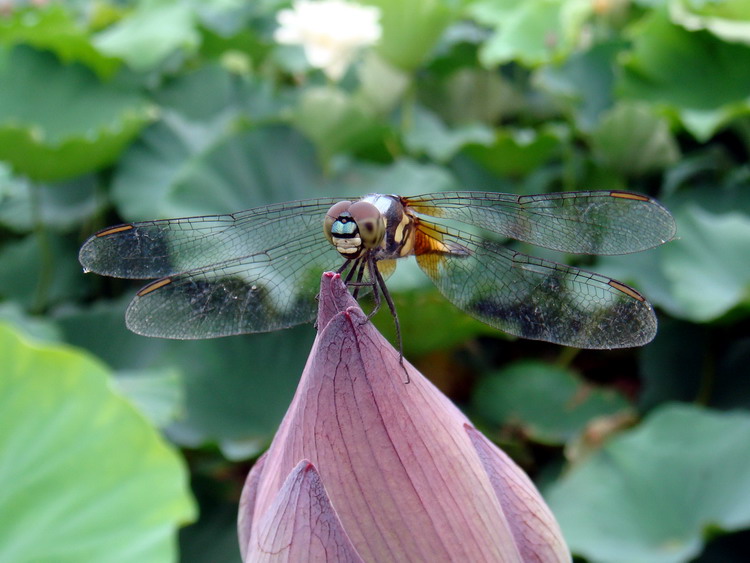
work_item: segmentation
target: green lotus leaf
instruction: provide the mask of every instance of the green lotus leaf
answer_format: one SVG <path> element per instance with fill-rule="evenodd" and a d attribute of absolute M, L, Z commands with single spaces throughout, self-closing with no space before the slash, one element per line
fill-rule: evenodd
<path fill-rule="evenodd" d="M 623 68 L 617 90 L 620 96 L 644 101 L 673 110 L 678 114 L 687 128 L 700 140 L 705 141 L 722 126 L 735 117 L 750 114 L 750 46 L 724 42 L 705 31 L 691 32 L 671 23 L 661 11 L 654 11 L 631 27 L 630 32 L 633 43 L 632 51 L 622 56 L 621 61 Z"/>
<path fill-rule="evenodd" d="M 591 2 L 576 0 L 481 0 L 470 5 L 470 12 L 480 22 L 494 28 L 495 32 L 483 46 L 480 52 L 480 60 L 484 65 L 489 66 L 515 61 L 531 66 L 548 63 L 572 51 L 579 40 L 582 26 L 592 9 Z"/>
<path fill-rule="evenodd" d="M 478 123 L 461 125 L 451 129 L 435 114 L 417 105 L 411 113 L 410 123 L 404 135 L 404 143 L 411 152 L 418 154 L 423 153 L 438 161 L 446 161 L 453 157 L 462 147 L 468 144 L 476 144 L 482 146 L 491 145 L 494 141 L 494 135 L 491 129 L 484 124 Z"/>
<path fill-rule="evenodd" d="M 572 551 L 593 561 L 604 563 L 620 563 L 626 561 L 648 561 L 652 563 L 674 563 L 691 560 L 701 551 L 705 541 L 718 530 L 731 531 L 750 527 L 750 472 L 746 471 L 750 463 L 750 416 L 746 413 L 720 413 L 685 405 L 671 405 L 658 409 L 638 427 L 617 437 L 602 449 L 577 466 L 547 491 L 546 497 L 561 526 Z"/>
<path fill-rule="evenodd" d="M 591 141 L 594 154 L 604 165 L 626 176 L 635 176 L 661 170 L 675 163 L 679 157 L 679 149 L 676 141 L 670 131 L 669 124 L 665 118 L 656 114 L 650 105 L 629 102 L 619 104 L 602 115 L 598 124 L 592 133 Z"/>
<path fill-rule="evenodd" d="M 0 355 L 3 359 L 3 371 L 0 377 L 0 448 L 3 453 L 0 476 L 7 485 L 0 498 L 0 561 L 111 562 L 161 562 L 175 559 L 176 528 L 195 518 L 195 511 L 188 487 L 186 468 L 177 454 L 132 405 L 113 391 L 108 370 L 93 358 L 67 346 L 33 344 L 21 338 L 6 325 L 0 328 Z"/>
<path fill-rule="evenodd" d="M 367 0 L 366 4 L 377 6 L 381 12 L 380 22 L 383 30 L 382 36 L 377 46 L 378 53 L 393 65 L 404 70 L 413 70 L 421 64 L 435 46 L 446 27 L 458 17 L 459 2 L 427 0 L 411 0 L 407 2 L 400 0 Z"/>
<path fill-rule="evenodd" d="M 88 69 L 78 64 L 63 65 L 51 54 L 20 46 L 9 50 L 0 50 L 0 159 L 8 161 L 16 173 L 24 174 L 35 180 L 47 181 L 62 180 L 101 168 L 117 159 L 123 149 L 153 116 L 154 110 L 133 87 L 113 82 L 103 83 Z"/>
<path fill-rule="evenodd" d="M 171 55 L 178 53 L 192 53 L 198 49 L 200 41 L 195 13 L 190 3 L 176 2 L 140 2 L 134 11 L 110 27 L 99 33 L 94 39 L 94 43 L 99 50 L 109 56 L 124 60 L 134 70 L 144 72 L 155 68 Z"/>
<path fill-rule="evenodd" d="M 747 303 L 750 296 L 750 262 L 742 258 L 750 254 L 750 218 L 739 210 L 717 215 L 692 204 L 676 213 L 679 239 L 663 248 L 663 272 L 671 284 L 671 293 L 680 305 L 686 318 L 695 322 L 704 322 L 717 319 L 736 307 Z"/>
<path fill-rule="evenodd" d="M 102 54 L 92 44 L 90 31 L 74 15 L 73 11 L 59 3 L 48 3 L 50 4 L 18 9 L 0 19 L 0 43 L 5 45 L 26 44 L 41 50 L 51 51 L 66 63 L 79 62 L 91 69 L 102 78 L 110 78 L 122 64 L 116 59 Z"/>
<path fill-rule="evenodd" d="M 534 441 L 550 444 L 563 444 L 582 432 L 594 418 L 628 414 L 633 410 L 624 397 L 614 391 L 587 385 L 568 369 L 537 361 L 524 361 L 511 364 L 502 370 L 484 377 L 476 387 L 472 402 L 475 412 L 492 425 L 511 425 L 519 428 Z"/>

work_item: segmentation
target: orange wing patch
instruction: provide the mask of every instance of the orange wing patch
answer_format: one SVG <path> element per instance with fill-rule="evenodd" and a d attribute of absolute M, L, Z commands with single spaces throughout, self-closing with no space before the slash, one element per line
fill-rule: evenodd
<path fill-rule="evenodd" d="M 611 191 L 610 196 L 617 198 L 634 200 L 637 201 L 647 202 L 651 201 L 649 197 L 637 194 L 627 192 Z"/>
<path fill-rule="evenodd" d="M 416 228 L 414 234 L 415 240 L 413 253 L 417 256 L 431 254 L 448 254 L 462 256 L 466 256 L 470 254 L 469 249 L 453 241 L 446 241 L 444 235 L 448 233 L 439 226 L 420 219 L 415 219 L 415 224 Z"/>
<path fill-rule="evenodd" d="M 131 230 L 135 227 L 129 223 L 125 225 L 121 225 L 101 231 L 95 234 L 96 237 L 103 237 L 107 236 L 121 232 Z"/>
<path fill-rule="evenodd" d="M 147 285 L 137 292 L 136 296 L 140 297 L 157 290 L 171 283 L 172 283 L 172 278 L 162 278 L 151 283 Z"/>
<path fill-rule="evenodd" d="M 443 234 L 436 225 L 430 224 L 420 220 L 416 222 L 414 253 L 417 256 L 425 254 L 440 254 L 451 253 L 449 246 L 443 242 Z"/>
<path fill-rule="evenodd" d="M 615 289 L 641 302 L 645 302 L 646 301 L 644 297 L 634 289 L 626 285 L 621 283 L 614 280 L 610 280 L 607 284 Z"/>

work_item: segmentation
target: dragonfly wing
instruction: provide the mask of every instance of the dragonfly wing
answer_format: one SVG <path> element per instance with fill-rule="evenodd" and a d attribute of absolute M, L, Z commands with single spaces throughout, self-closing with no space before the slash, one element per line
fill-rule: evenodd
<path fill-rule="evenodd" d="M 126 314 L 126 323 L 131 330 L 142 335 L 181 339 L 207 338 L 246 333 L 263 332 L 289 327 L 314 319 L 316 309 L 316 298 L 321 272 L 339 267 L 342 258 L 317 229 L 295 239 L 289 239 L 263 252 L 229 260 L 203 268 L 164 277 L 144 287 L 132 301 Z"/>
<path fill-rule="evenodd" d="M 256 255 L 286 240 L 293 240 L 313 232 L 327 245 L 322 228 L 324 215 L 337 199 L 323 199 L 296 201 L 256 208 L 231 214 L 140 222 L 111 227 L 96 234 L 85 242 L 79 253 L 79 259 L 85 270 L 108 276 L 136 279 L 153 279 L 204 268 L 229 261 L 238 257 Z"/>
<path fill-rule="evenodd" d="M 657 246 L 672 239 L 675 234 L 675 223 L 669 212 L 656 201 L 646 196 L 614 191 L 592 191 L 588 192 L 568 192 L 523 196 L 490 192 L 447 192 L 404 198 L 407 205 L 419 213 L 435 217 L 451 219 L 477 226 L 504 236 L 543 247 L 570 253 L 610 255 L 632 253 Z"/>
<path fill-rule="evenodd" d="M 515 252 L 491 241 L 428 224 L 428 241 L 417 245 L 417 262 L 445 297 L 461 309 L 493 327 L 517 336 L 582 348 L 608 349 L 640 346 L 652 340 L 656 331 L 656 317 L 649 303 L 633 289 L 619 282 L 594 273 Z"/>

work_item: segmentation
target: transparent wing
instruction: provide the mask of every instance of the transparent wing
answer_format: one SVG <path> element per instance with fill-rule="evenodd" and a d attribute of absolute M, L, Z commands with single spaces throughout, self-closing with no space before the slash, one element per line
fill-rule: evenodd
<path fill-rule="evenodd" d="M 563 252 L 609 255 L 636 252 L 657 246 L 672 239 L 675 233 L 675 223 L 669 212 L 654 200 L 646 196 L 614 191 L 591 191 L 587 192 L 567 192 L 525 196 L 488 192 L 447 192 L 404 198 L 405 203 L 417 212 L 434 217 L 451 219 L 480 227 L 507 237 Z"/>
<path fill-rule="evenodd" d="M 315 301 L 322 272 L 338 268 L 343 260 L 322 234 L 322 229 L 314 229 L 293 238 L 287 238 L 261 252 L 162 278 L 144 287 L 131 302 L 126 314 L 126 324 L 131 330 L 142 335 L 181 339 L 209 338 L 236 334 L 271 331 L 310 321 L 314 318 L 317 305 Z"/>
<path fill-rule="evenodd" d="M 656 318 L 650 305 L 636 291 L 621 283 L 601 275 L 515 252 L 496 243 L 423 222 L 419 227 L 416 251 L 418 263 L 447 299 L 463 310 L 489 325 L 517 336 L 582 348 L 597 348 L 606 349 L 639 346 L 652 340 L 656 331 Z"/>
<path fill-rule="evenodd" d="M 79 252 L 79 259 L 85 270 L 108 276 L 136 279 L 150 279 L 163 277 L 220 264 L 237 258 L 258 255 L 284 241 L 290 241 L 314 233 L 327 244 L 322 229 L 324 215 L 338 199 L 323 199 L 296 201 L 256 208 L 232 214 L 141 222 L 115 226 L 99 232 L 86 241 Z"/>

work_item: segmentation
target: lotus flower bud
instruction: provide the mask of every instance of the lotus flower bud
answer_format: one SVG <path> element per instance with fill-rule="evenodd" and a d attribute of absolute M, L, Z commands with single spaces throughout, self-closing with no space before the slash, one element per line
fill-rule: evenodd
<path fill-rule="evenodd" d="M 398 352 L 377 332 L 348 292 L 338 274 L 325 273 L 321 284 L 317 336 L 294 398 L 271 445 L 250 472 L 241 498 L 238 528 L 243 561 L 384 561 L 549 562 L 570 561 L 570 555 L 555 519 L 529 478 L 513 461 L 472 426 L 466 417 L 435 387 L 407 362 L 400 364 Z M 410 383 L 404 384 L 407 370 Z"/>

